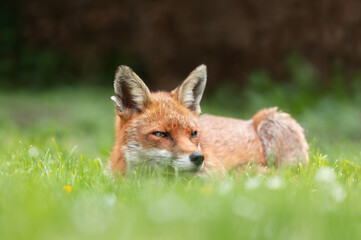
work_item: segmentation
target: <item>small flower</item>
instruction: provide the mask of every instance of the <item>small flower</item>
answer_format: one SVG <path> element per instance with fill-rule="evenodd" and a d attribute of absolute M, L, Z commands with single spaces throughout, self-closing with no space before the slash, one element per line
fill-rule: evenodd
<path fill-rule="evenodd" d="M 65 193 L 70 194 L 72 190 L 72 187 L 70 185 L 67 185 L 63 186 L 63 189 Z"/>
<path fill-rule="evenodd" d="M 276 190 L 283 188 L 285 184 L 282 178 L 278 176 L 274 176 L 267 181 L 267 186 L 269 189 Z"/>
<path fill-rule="evenodd" d="M 208 187 L 202 187 L 200 190 L 201 194 L 206 195 L 210 195 L 208 194 L 212 193 L 213 190 L 211 186 L 206 186 Z"/>
<path fill-rule="evenodd" d="M 230 182 L 224 181 L 223 183 L 222 181 L 219 187 L 219 191 L 218 189 L 219 194 L 224 195 L 228 194 L 231 190 L 232 190 L 233 186 L 232 182 Z"/>
<path fill-rule="evenodd" d="M 322 167 L 317 170 L 315 177 L 316 182 L 322 184 L 329 184 L 335 182 L 337 178 L 336 174 L 332 168 L 330 167 Z"/>
<path fill-rule="evenodd" d="M 258 176 L 250 178 L 245 182 L 245 188 L 248 190 L 253 190 L 258 188 L 262 183 L 262 179 Z"/>
<path fill-rule="evenodd" d="M 190 207 L 180 196 L 174 195 L 169 195 L 162 198 L 153 200 L 148 204 L 146 213 L 147 212 L 149 219 L 157 223 L 164 223 L 178 220 L 179 219 L 186 219 L 189 215 L 191 211 Z"/>
<path fill-rule="evenodd" d="M 336 202 L 342 202 L 346 197 L 347 196 L 346 192 L 340 184 L 335 184 L 331 190 L 331 194 Z"/>
<path fill-rule="evenodd" d="M 33 146 L 29 146 L 31 147 L 28 149 L 28 155 L 31 157 L 35 158 L 39 156 L 39 152 L 37 148 Z"/>
<path fill-rule="evenodd" d="M 254 201 L 245 197 L 241 196 L 240 195 L 233 203 L 233 212 L 237 215 L 250 220 L 252 221 L 256 221 L 257 220 L 261 217 L 263 213 L 263 206 Z"/>
<path fill-rule="evenodd" d="M 109 206 L 113 206 L 116 202 L 117 198 L 115 194 L 114 193 L 112 194 L 108 194 L 103 196 L 103 199 L 106 205 Z"/>

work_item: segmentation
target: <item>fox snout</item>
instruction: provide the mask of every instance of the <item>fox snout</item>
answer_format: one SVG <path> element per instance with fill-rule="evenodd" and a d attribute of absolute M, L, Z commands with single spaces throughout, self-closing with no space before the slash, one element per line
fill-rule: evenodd
<path fill-rule="evenodd" d="M 194 152 L 190 154 L 189 158 L 191 162 L 197 166 L 199 166 L 203 163 L 204 159 L 204 155 L 201 153 L 198 152 Z"/>

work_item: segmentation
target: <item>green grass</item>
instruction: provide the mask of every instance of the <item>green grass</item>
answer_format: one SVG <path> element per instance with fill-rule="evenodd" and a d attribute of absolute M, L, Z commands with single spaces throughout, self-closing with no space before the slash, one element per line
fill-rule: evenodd
<path fill-rule="evenodd" d="M 360 98 L 338 99 L 328 96 L 317 97 L 303 106 L 301 98 L 288 99 L 290 95 L 283 89 L 274 89 L 264 95 L 256 91 L 237 94 L 229 90 L 222 90 L 202 102 L 203 112 L 246 118 L 250 118 L 255 110 L 263 106 L 279 105 L 281 109 L 293 113 L 305 128 L 311 147 L 310 156 L 312 164 L 295 169 L 272 169 L 268 172 L 256 173 L 252 168 L 242 173 L 233 172 L 221 179 L 146 177 L 122 178 L 115 180 L 107 171 L 107 164 L 113 141 L 113 105 L 109 98 L 112 92 L 101 89 L 86 89 L 78 88 L 31 92 L 22 91 L 9 93 L 0 92 L 0 239 L 301 239 L 361 239 L 361 196 L 360 175 L 361 158 Z M 63 186 L 71 186 L 71 192 L 67 193 Z"/>

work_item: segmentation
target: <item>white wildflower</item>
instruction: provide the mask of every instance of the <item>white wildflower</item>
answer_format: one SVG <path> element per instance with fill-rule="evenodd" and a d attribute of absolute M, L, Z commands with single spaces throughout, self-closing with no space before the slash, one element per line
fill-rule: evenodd
<path fill-rule="evenodd" d="M 155 222 L 162 223 L 172 221 L 186 217 L 186 216 L 189 212 L 189 208 L 185 202 L 183 200 L 176 196 L 168 196 L 163 198 L 162 198 L 150 203 L 147 208 L 147 212 L 148 216 L 151 220 Z"/>
<path fill-rule="evenodd" d="M 338 202 L 342 202 L 346 197 L 346 192 L 340 184 L 336 184 L 332 187 L 331 191 L 331 195 L 337 203 Z"/>
<path fill-rule="evenodd" d="M 33 146 L 29 146 L 31 147 L 28 149 L 28 155 L 31 157 L 35 158 L 39 156 L 39 152 L 37 148 Z"/>
<path fill-rule="evenodd" d="M 283 188 L 285 184 L 283 179 L 281 177 L 277 176 L 274 176 L 269 179 L 268 178 L 267 185 L 267 186 L 269 189 L 276 190 Z"/>
<path fill-rule="evenodd" d="M 322 167 L 317 170 L 315 177 L 316 182 L 318 183 L 325 184 L 329 183 L 333 183 L 335 182 L 337 177 L 335 172 L 334 171 L 331 167 Z"/>
<path fill-rule="evenodd" d="M 258 220 L 261 216 L 263 212 L 263 207 L 259 204 L 245 197 L 239 197 L 234 201 L 233 206 L 233 211 L 235 214 L 247 219 L 254 221 Z"/>
<path fill-rule="evenodd" d="M 229 193 L 233 188 L 233 186 L 232 182 L 224 181 L 219 185 L 219 194 L 221 195 L 225 195 Z"/>
<path fill-rule="evenodd" d="M 107 194 L 103 196 L 103 200 L 105 204 L 106 205 L 110 207 L 115 205 L 117 198 L 115 194 L 113 193 L 109 194 Z"/>
<path fill-rule="evenodd" d="M 245 182 L 245 188 L 249 190 L 253 190 L 258 188 L 261 185 L 262 181 L 261 177 L 257 176 L 256 177 L 250 178 Z"/>

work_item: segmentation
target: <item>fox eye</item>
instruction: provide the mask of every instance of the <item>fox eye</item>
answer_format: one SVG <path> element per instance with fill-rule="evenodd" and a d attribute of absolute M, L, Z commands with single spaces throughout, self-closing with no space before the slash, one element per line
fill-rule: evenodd
<path fill-rule="evenodd" d="M 197 137 L 197 131 L 193 131 L 191 134 L 191 138 L 193 138 Z"/>
<path fill-rule="evenodd" d="M 161 138 L 166 138 L 170 135 L 167 133 L 162 132 L 156 131 L 158 132 L 151 133 L 154 135 Z"/>

